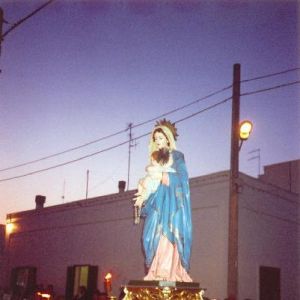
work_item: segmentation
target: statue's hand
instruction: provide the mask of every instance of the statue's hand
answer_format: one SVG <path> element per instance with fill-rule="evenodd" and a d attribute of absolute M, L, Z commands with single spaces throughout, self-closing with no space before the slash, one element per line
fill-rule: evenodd
<path fill-rule="evenodd" d="M 134 199 L 133 197 L 133 201 L 135 201 L 134 206 L 136 206 L 140 208 L 141 208 L 144 201 L 144 200 L 141 194 L 137 193 L 136 192 Z"/>

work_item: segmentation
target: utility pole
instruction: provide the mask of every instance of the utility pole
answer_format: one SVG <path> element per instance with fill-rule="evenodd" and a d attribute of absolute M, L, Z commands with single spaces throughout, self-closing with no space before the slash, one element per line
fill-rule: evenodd
<path fill-rule="evenodd" d="M 232 297 L 234 299 L 238 299 L 238 228 L 238 188 L 239 166 L 239 130 L 240 108 L 240 64 L 235 64 L 233 68 L 233 83 L 232 106 L 232 116 L 231 139 L 231 148 L 230 171 L 229 214 L 228 243 L 228 262 L 227 285 L 227 289 L 228 297 Z"/>

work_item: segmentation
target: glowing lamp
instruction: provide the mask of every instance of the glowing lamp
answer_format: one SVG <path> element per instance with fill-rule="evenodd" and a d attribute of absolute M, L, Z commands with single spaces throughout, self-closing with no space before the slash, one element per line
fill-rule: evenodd
<path fill-rule="evenodd" d="M 9 222 L 9 223 L 6 224 L 6 230 L 7 234 L 11 234 L 13 232 L 14 228 L 14 224 Z"/>
<path fill-rule="evenodd" d="M 251 133 L 253 128 L 253 124 L 249 120 L 245 120 L 240 123 L 240 139 L 243 141 L 248 139 Z"/>
<path fill-rule="evenodd" d="M 43 299 L 50 299 L 51 297 L 51 295 L 47 293 L 39 292 L 37 292 L 37 295 L 41 297 Z"/>

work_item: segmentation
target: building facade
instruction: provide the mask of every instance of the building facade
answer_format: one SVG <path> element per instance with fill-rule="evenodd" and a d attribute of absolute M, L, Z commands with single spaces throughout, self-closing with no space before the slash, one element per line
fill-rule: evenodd
<path fill-rule="evenodd" d="M 12 279 L 17 281 L 18 272 L 31 272 L 35 283 L 53 284 L 57 294 L 66 295 L 69 300 L 81 283 L 91 288 L 104 289 L 104 277 L 109 271 L 112 275 L 112 294 L 118 296 L 122 285 L 133 279 L 142 279 L 145 274 L 144 258 L 142 250 L 141 237 L 143 224 L 134 225 L 132 199 L 135 191 L 128 191 L 49 207 L 39 205 L 37 209 L 7 215 L 7 221 L 12 224 L 11 232 L 6 234 L 6 244 L 1 272 L 2 286 L 13 284 Z M 253 178 L 240 173 L 239 188 L 238 281 L 239 299 L 269 300 L 268 295 L 274 295 L 274 300 L 281 299 L 295 300 L 300 298 L 299 284 L 300 280 L 299 259 L 299 194 L 265 180 Z M 190 179 L 192 206 L 193 228 L 193 241 L 190 274 L 194 281 L 200 282 L 200 286 L 207 289 L 206 296 L 212 298 L 225 299 L 227 292 L 228 244 L 229 172 L 225 171 Z"/>

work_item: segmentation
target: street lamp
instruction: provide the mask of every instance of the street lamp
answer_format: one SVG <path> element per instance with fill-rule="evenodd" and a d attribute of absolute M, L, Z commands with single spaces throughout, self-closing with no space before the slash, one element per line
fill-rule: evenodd
<path fill-rule="evenodd" d="M 241 148 L 244 140 L 245 142 L 249 137 L 252 131 L 253 127 L 253 126 L 252 122 L 248 120 L 245 120 L 241 122 L 239 126 L 239 134 L 240 140 L 239 151 Z"/>
<path fill-rule="evenodd" d="M 7 220 L 6 225 L 6 233 L 9 235 L 12 233 L 15 227 L 13 223 L 9 220 Z"/>
<path fill-rule="evenodd" d="M 6 269 L 6 273 L 7 275 L 6 280 L 9 280 L 10 269 L 10 265 L 11 239 L 12 233 L 16 230 L 16 226 L 12 221 L 12 219 L 10 215 L 9 215 L 6 220 L 5 231 L 5 258 L 4 262 L 6 261 L 4 268 L 5 271 Z"/>

